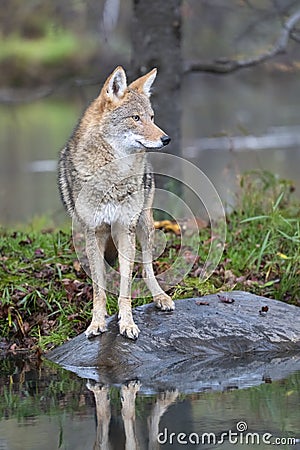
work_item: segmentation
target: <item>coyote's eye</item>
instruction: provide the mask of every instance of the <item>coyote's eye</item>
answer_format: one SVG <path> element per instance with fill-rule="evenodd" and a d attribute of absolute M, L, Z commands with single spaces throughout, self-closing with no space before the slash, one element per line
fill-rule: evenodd
<path fill-rule="evenodd" d="M 140 120 L 140 116 L 138 115 L 133 115 L 132 117 L 135 122 L 136 120 L 136 122 Z"/>

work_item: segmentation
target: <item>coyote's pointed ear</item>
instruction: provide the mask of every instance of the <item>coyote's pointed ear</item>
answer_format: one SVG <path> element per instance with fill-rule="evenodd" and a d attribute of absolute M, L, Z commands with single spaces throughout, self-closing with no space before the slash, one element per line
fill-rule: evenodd
<path fill-rule="evenodd" d="M 124 69 L 119 65 L 107 79 L 105 83 L 103 88 L 102 93 L 106 96 L 112 101 L 116 101 L 121 99 L 124 95 L 127 88 L 127 84 L 126 75 Z"/>
<path fill-rule="evenodd" d="M 129 87 L 130 89 L 135 90 L 146 95 L 146 96 L 150 97 L 151 93 L 151 88 L 157 74 L 157 69 L 155 68 L 150 71 L 150 72 L 131 83 Z"/>

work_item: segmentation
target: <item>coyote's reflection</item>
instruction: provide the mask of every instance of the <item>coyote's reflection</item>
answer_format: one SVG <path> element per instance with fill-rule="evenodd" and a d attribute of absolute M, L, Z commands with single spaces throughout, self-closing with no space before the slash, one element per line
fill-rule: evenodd
<path fill-rule="evenodd" d="M 159 431 L 159 425 L 160 419 L 164 414 L 172 403 L 174 403 L 178 396 L 178 391 L 169 391 L 159 394 L 148 418 L 147 424 L 148 426 L 148 445 L 141 447 L 141 443 L 137 440 L 135 406 L 136 395 L 140 388 L 140 383 L 136 381 L 132 381 L 121 387 L 121 400 L 122 406 L 121 413 L 124 426 L 125 436 L 125 450 L 141 450 L 144 448 L 150 450 L 160 449 L 157 439 Z M 111 417 L 111 411 L 109 393 L 109 387 L 89 380 L 87 384 L 88 389 L 93 392 L 95 399 L 97 418 L 97 425 L 96 438 L 94 446 L 94 450 L 111 450 L 112 446 L 109 441 L 109 429 Z"/>

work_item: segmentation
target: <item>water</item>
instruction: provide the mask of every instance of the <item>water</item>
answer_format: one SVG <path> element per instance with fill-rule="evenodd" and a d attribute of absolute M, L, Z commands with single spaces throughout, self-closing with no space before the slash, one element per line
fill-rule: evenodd
<path fill-rule="evenodd" d="M 267 379 L 258 386 L 241 389 L 231 386 L 222 391 L 205 391 L 188 394 L 174 390 L 152 395 L 139 392 L 141 388 L 136 380 L 121 387 L 114 386 L 104 387 L 80 378 L 69 372 L 46 362 L 35 364 L 20 360 L 7 360 L 2 361 L 0 371 L 1 380 L 0 389 L 0 450 L 52 450 L 56 449 L 75 450 L 106 449 L 110 448 L 119 450 L 125 448 L 125 429 L 127 433 L 127 448 L 131 450 L 138 449 L 223 448 L 221 449 L 244 448 L 243 440 L 254 441 L 253 445 L 247 444 L 245 448 L 270 448 L 263 440 L 272 443 L 281 438 L 282 445 L 275 445 L 280 449 L 298 449 L 300 445 L 286 445 L 288 438 L 300 438 L 300 372 L 292 373 L 287 379 L 272 382 Z M 237 426 L 240 431 L 238 435 L 240 440 L 238 444 L 234 444 L 236 438 Z M 125 401 L 121 410 L 121 399 L 120 388 Z M 107 445 L 99 446 L 100 436 Z M 211 445 L 208 445 L 208 436 L 203 433 L 210 433 Z M 135 425 L 133 420 L 135 414 Z"/>
<path fill-rule="evenodd" d="M 61 208 L 56 183 L 56 171 L 49 171 L 32 172 L 30 164 L 38 160 L 56 160 L 59 149 L 63 146 L 80 114 L 80 104 L 75 100 L 46 99 L 35 103 L 13 106 L 1 106 L 0 111 L 1 120 L 0 145 L 0 172 L 1 176 L 0 185 L 0 210 L 1 223 L 17 223 L 31 220 L 35 215 L 48 214 L 55 219 Z"/>
<path fill-rule="evenodd" d="M 246 170 L 257 169 L 269 170 L 284 178 L 293 179 L 296 189 L 296 196 L 300 196 L 299 166 L 300 162 L 300 119 L 299 104 L 300 78 L 291 73 L 273 75 L 251 70 L 225 77 L 198 75 L 188 76 L 183 86 L 183 156 L 198 166 L 211 180 L 225 202 L 231 201 L 238 183 L 238 176 Z M 83 90 L 70 92 L 68 98 L 55 96 L 27 104 L 0 106 L 0 224 L 12 224 L 31 221 L 34 216 L 46 215 L 51 222 L 61 223 L 65 218 L 56 186 L 55 163 L 59 149 L 64 145 L 85 106 L 98 92 L 98 87 L 90 87 Z"/>
<path fill-rule="evenodd" d="M 282 178 L 293 180 L 298 198 L 300 194 L 299 168 L 300 164 L 300 116 L 297 98 L 300 87 L 299 78 L 292 75 L 264 73 L 259 73 L 253 69 L 245 72 L 240 72 L 231 77 L 196 76 L 188 77 L 185 90 L 184 114 L 183 119 L 184 155 L 203 170 L 210 178 L 225 202 L 232 199 L 238 183 L 240 174 L 250 170 L 268 170 Z"/>

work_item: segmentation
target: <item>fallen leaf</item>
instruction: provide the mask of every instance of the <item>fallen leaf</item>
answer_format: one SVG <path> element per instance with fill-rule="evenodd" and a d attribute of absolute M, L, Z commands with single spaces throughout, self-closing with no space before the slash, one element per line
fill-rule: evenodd
<path fill-rule="evenodd" d="M 40 271 L 36 271 L 34 274 L 35 277 L 39 279 L 50 279 L 52 278 L 54 273 L 54 269 L 48 264 L 45 264 L 41 269 Z"/>
<path fill-rule="evenodd" d="M 14 343 L 10 346 L 9 351 L 10 352 L 14 354 L 16 354 L 17 346 L 17 345 L 18 344 Z"/>
<path fill-rule="evenodd" d="M 181 229 L 178 223 L 167 220 L 162 220 L 164 221 L 155 221 L 154 224 L 155 228 L 158 229 L 162 229 L 166 231 L 170 231 L 177 235 L 180 235 L 181 233 Z"/>
<path fill-rule="evenodd" d="M 79 261 L 77 260 L 76 259 L 73 263 L 73 266 L 76 272 L 80 272 L 81 268 L 81 265 Z"/>
<path fill-rule="evenodd" d="M 23 330 L 25 335 L 27 335 L 30 330 L 30 326 L 28 322 L 24 322 L 23 325 Z"/>
<path fill-rule="evenodd" d="M 228 304 L 230 304 L 234 303 L 235 300 L 232 298 L 225 295 L 217 294 L 218 299 L 219 297 L 220 302 Z"/>
<path fill-rule="evenodd" d="M 199 266 L 199 267 L 195 269 L 195 271 L 191 273 L 191 276 L 196 277 L 197 277 L 201 275 L 202 275 L 203 271 L 203 266 Z"/>
<path fill-rule="evenodd" d="M 20 241 L 19 244 L 19 245 L 23 246 L 32 244 L 32 239 L 29 237 L 27 237 L 27 238 Z"/>
<path fill-rule="evenodd" d="M 272 382 L 272 380 L 270 376 L 268 375 L 265 376 L 265 374 L 262 379 L 262 381 L 263 381 L 267 384 L 271 384 Z"/>
<path fill-rule="evenodd" d="M 280 252 L 277 252 L 277 256 L 278 256 L 283 259 L 288 259 L 290 258 L 286 255 Z"/>
<path fill-rule="evenodd" d="M 235 282 L 236 278 L 236 277 L 231 270 L 225 270 L 224 277 L 225 275 L 225 281 L 232 281 L 234 280 Z"/>
<path fill-rule="evenodd" d="M 196 305 L 200 305 L 203 306 L 201 305 L 208 306 L 209 304 L 209 302 L 205 301 L 196 301 L 196 303 L 195 301 Z"/>
<path fill-rule="evenodd" d="M 43 257 L 44 255 L 44 250 L 41 248 L 37 248 L 34 252 L 35 256 L 38 257 Z"/>
<path fill-rule="evenodd" d="M 186 263 L 190 264 L 194 264 L 199 261 L 199 256 L 195 254 L 191 251 L 189 250 L 185 250 L 183 253 L 183 257 L 186 262 Z"/>
<path fill-rule="evenodd" d="M 245 276 L 241 276 L 237 278 L 236 277 L 236 282 L 239 283 L 243 283 L 246 279 L 246 277 Z"/>
<path fill-rule="evenodd" d="M 267 312 L 268 312 L 269 308 L 266 304 L 265 306 L 262 306 L 261 310 L 259 312 L 260 315 L 265 316 L 266 316 Z"/>

